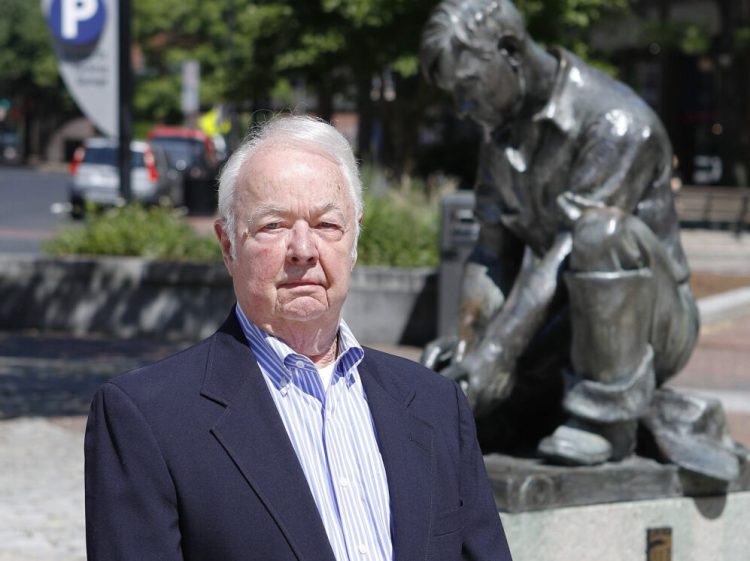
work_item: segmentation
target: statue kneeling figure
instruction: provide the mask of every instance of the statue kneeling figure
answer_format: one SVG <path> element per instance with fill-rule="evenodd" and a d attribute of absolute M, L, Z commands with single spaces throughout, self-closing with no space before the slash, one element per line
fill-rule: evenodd
<path fill-rule="evenodd" d="M 521 16 L 509 0 L 444 0 L 433 12 L 423 32 L 421 62 L 427 79 L 452 95 L 458 111 L 480 124 L 484 132 L 475 192 L 480 238 L 464 269 L 458 339 L 436 341 L 426 348 L 422 362 L 461 382 L 472 404 L 484 450 L 534 452 L 553 461 L 577 465 L 591 465 L 624 458 L 634 452 L 641 426 L 663 456 L 682 466 L 726 481 L 738 476 L 737 449 L 728 439 L 720 406 L 660 388 L 686 364 L 700 331 L 696 304 L 688 283 L 689 271 L 681 244 L 671 184 L 672 147 L 660 119 L 632 90 L 562 49 L 544 50 L 528 36 Z M 699 435 L 706 461 L 695 461 L 695 435 Z"/>

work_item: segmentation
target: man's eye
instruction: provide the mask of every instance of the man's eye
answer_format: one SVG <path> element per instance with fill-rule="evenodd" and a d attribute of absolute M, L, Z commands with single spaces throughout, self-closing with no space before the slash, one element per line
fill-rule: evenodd
<path fill-rule="evenodd" d="M 277 222 L 272 222 L 274 223 L 269 223 L 264 225 L 262 229 L 264 231 L 268 231 L 277 230 L 281 227 L 281 223 Z"/>
<path fill-rule="evenodd" d="M 342 238 L 345 230 L 342 224 L 337 222 L 332 222 L 322 221 L 317 224 L 315 228 L 321 236 L 323 236 L 327 239 L 334 240 L 338 240 Z"/>

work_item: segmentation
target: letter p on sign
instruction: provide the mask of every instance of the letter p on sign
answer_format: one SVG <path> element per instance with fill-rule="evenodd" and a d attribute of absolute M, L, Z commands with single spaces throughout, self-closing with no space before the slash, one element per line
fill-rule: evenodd
<path fill-rule="evenodd" d="M 89 45 L 95 43 L 103 32 L 106 21 L 106 9 L 104 0 L 53 0 L 48 15 L 48 23 L 56 38 L 63 43 L 69 45 Z"/>
<path fill-rule="evenodd" d="M 76 38 L 78 35 L 79 22 L 91 19 L 97 13 L 97 0 L 61 0 L 62 27 L 61 32 L 62 38 L 70 40 Z"/>

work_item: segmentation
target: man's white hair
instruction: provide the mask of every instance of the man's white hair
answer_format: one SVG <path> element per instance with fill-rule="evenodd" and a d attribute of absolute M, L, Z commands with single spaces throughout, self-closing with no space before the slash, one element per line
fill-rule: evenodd
<path fill-rule="evenodd" d="M 286 116 L 274 118 L 254 128 L 228 160 L 219 176 L 218 201 L 218 209 L 219 219 L 232 244 L 231 253 L 235 257 L 236 223 L 236 210 L 235 205 L 237 181 L 243 166 L 261 147 L 272 144 L 276 145 L 307 148 L 320 152 L 337 162 L 351 196 L 355 213 L 355 226 L 356 230 L 353 257 L 356 256 L 356 241 L 359 236 L 360 227 L 358 218 L 363 211 L 362 188 L 359 172 L 350 144 L 342 134 L 323 120 L 307 116 Z"/>

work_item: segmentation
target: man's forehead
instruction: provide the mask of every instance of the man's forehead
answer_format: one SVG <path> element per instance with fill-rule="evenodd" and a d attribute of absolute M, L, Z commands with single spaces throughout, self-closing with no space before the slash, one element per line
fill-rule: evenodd
<path fill-rule="evenodd" d="M 292 162 L 320 170 L 319 181 L 330 182 L 331 186 L 337 187 L 346 183 L 338 163 L 321 149 L 295 144 L 283 144 L 274 142 L 259 147 L 241 166 L 237 180 L 237 190 L 241 192 L 251 190 L 255 187 L 293 183 L 296 178 L 290 172 Z"/>
<path fill-rule="evenodd" d="M 248 158 L 242 166 L 243 171 L 251 170 L 254 168 L 263 167 L 269 160 L 275 163 L 281 161 L 282 165 L 287 159 L 307 160 L 311 163 L 320 164 L 320 159 L 324 160 L 338 168 L 339 164 L 337 160 L 323 148 L 309 143 L 305 143 L 297 141 L 277 140 L 269 140 L 258 147 Z M 280 168 L 284 169 L 283 165 Z"/>
<path fill-rule="evenodd" d="M 349 203 L 350 195 L 343 178 L 340 173 L 330 174 L 322 172 L 312 178 L 306 173 L 296 174 L 291 170 L 279 170 L 278 173 L 250 173 L 238 190 L 242 197 L 247 197 L 257 202 L 263 202 L 270 207 L 287 207 L 294 202 L 304 202 L 310 209 L 332 205 L 345 209 Z"/>
<path fill-rule="evenodd" d="M 293 209 L 289 206 L 273 202 L 274 203 L 258 205 L 254 207 L 251 212 L 251 219 L 255 217 L 263 217 L 271 215 L 278 215 L 280 216 L 292 213 Z M 307 210 L 311 216 L 320 216 L 329 213 L 337 213 L 344 214 L 344 210 L 339 202 L 332 201 L 326 202 L 315 203 L 309 206 Z"/>
<path fill-rule="evenodd" d="M 316 152 L 310 154 L 309 168 L 305 169 L 308 162 L 304 152 L 298 162 L 302 163 L 303 168 L 295 169 L 291 161 L 292 157 L 282 152 L 273 152 L 272 160 L 252 162 L 248 161 L 241 171 L 237 190 L 238 202 L 251 212 L 252 217 L 266 216 L 272 214 L 283 215 L 292 212 L 294 207 L 298 209 L 297 203 L 303 203 L 309 215 L 319 215 L 332 211 L 338 211 L 346 216 L 354 207 L 346 181 L 338 166 L 323 169 L 319 161 L 315 161 Z"/>

